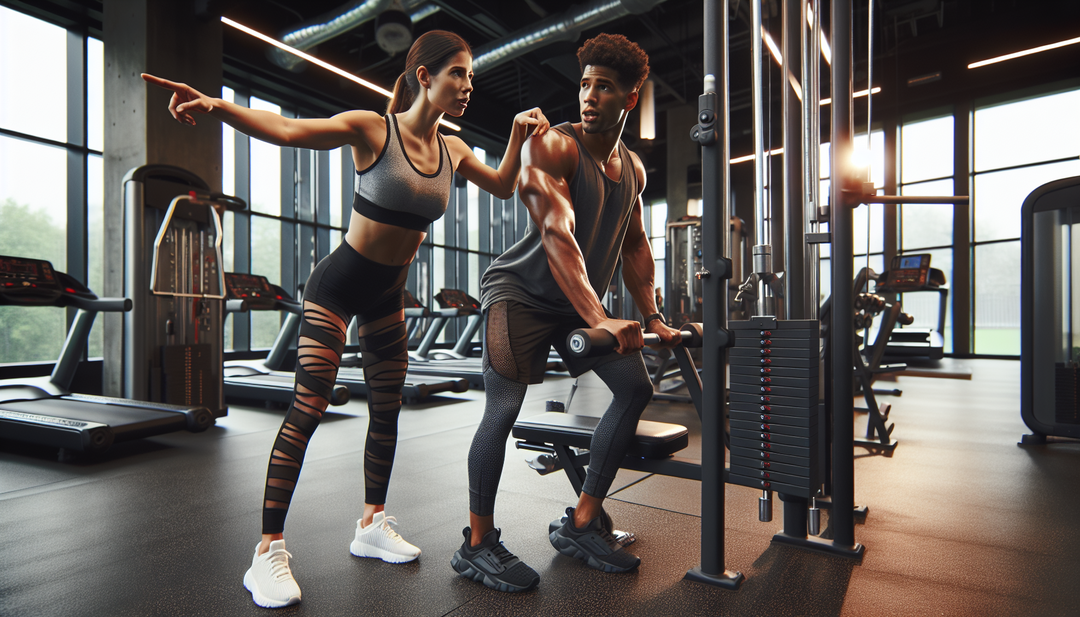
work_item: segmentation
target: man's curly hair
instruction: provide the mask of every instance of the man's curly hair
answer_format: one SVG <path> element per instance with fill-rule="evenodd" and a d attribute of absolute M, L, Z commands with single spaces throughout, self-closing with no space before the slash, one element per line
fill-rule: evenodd
<path fill-rule="evenodd" d="M 577 55 L 582 73 L 587 65 L 607 67 L 615 71 L 621 86 L 637 91 L 649 75 L 649 57 L 639 46 L 622 35 L 604 33 L 587 40 L 578 50 Z"/>

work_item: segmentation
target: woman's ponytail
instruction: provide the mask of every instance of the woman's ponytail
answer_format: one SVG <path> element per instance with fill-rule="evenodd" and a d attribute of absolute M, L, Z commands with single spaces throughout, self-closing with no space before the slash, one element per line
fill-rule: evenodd
<path fill-rule="evenodd" d="M 387 114 L 396 114 L 406 111 L 411 105 L 416 95 L 410 87 L 408 82 L 409 73 L 403 72 L 398 78 L 395 84 L 392 97 L 388 104 Z"/>

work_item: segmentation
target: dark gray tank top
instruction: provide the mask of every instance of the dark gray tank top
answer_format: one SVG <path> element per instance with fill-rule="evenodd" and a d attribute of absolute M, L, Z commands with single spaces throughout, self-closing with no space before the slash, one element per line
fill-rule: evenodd
<path fill-rule="evenodd" d="M 575 238 L 584 258 L 588 279 L 599 300 L 605 296 L 618 261 L 632 210 L 639 193 L 635 170 L 630 153 L 620 140 L 618 153 L 622 161 L 622 173 L 618 182 L 607 177 L 580 141 L 569 122 L 553 128 L 573 138 L 578 147 L 579 161 L 573 177 L 569 184 L 569 192 L 575 215 Z M 576 310 L 557 283 L 550 270 L 540 231 L 530 217 L 525 236 L 492 263 L 481 279 L 481 297 L 484 310 L 498 301 L 514 300 L 526 305 L 568 315 L 576 314 Z"/>

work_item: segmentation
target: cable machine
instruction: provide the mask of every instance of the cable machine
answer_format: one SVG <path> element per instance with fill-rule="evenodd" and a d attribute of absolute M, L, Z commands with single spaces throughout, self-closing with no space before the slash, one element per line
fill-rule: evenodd
<path fill-rule="evenodd" d="M 774 536 L 774 542 L 861 560 L 865 549 L 854 538 L 854 503 L 853 372 L 854 315 L 853 306 L 853 210 L 865 203 L 967 203 L 967 197 L 904 197 L 876 195 L 875 186 L 856 177 L 850 160 L 853 149 L 852 0 L 832 0 L 830 7 L 833 58 L 831 69 L 831 184 L 827 205 L 819 194 L 819 176 L 822 11 L 820 0 L 784 0 L 783 31 L 784 248 L 783 264 L 773 264 L 770 206 L 765 199 L 761 0 L 753 0 L 751 24 L 754 128 L 755 230 L 750 277 L 739 288 L 741 297 L 755 301 L 749 319 L 727 322 L 728 280 L 732 277 L 731 250 L 725 240 L 730 211 L 728 68 L 728 2 L 705 1 L 705 79 L 692 139 L 702 145 L 702 257 L 697 277 L 701 282 L 704 307 L 703 406 L 713 409 L 723 405 L 730 365 L 730 462 L 725 478 L 716 473 L 724 427 L 703 418 L 701 566 L 689 572 L 687 578 L 735 589 L 744 577 L 723 567 L 724 481 L 760 489 L 759 520 L 772 520 L 772 492 L 779 492 L 783 507 L 783 530 Z M 818 305 L 819 244 L 831 243 L 830 277 L 833 299 L 827 349 L 841 350 L 822 359 Z M 808 536 L 820 532 L 818 497 L 831 511 L 829 540 Z M 872 65 L 873 0 L 868 15 L 868 64 Z M 818 225 L 828 221 L 830 231 L 823 233 Z"/>

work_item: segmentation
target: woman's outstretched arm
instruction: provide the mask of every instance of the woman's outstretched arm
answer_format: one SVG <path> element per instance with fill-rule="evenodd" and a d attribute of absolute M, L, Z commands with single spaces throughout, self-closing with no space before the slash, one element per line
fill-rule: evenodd
<path fill-rule="evenodd" d="M 194 114 L 208 114 L 247 135 L 275 145 L 325 150 L 347 145 L 359 146 L 370 149 L 363 128 L 369 122 L 381 128 L 383 121 L 378 114 L 368 111 L 348 111 L 326 119 L 301 119 L 287 118 L 271 112 L 251 109 L 217 98 L 210 97 L 185 84 L 171 81 L 143 73 L 142 77 L 147 82 L 172 91 L 169 107 L 169 111 L 174 118 L 183 124 L 196 125 Z"/>

